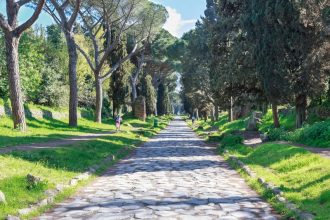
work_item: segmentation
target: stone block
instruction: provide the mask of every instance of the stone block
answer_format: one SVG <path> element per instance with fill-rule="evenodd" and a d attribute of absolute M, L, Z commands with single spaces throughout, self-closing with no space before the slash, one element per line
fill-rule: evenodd
<path fill-rule="evenodd" d="M 134 116 L 141 120 L 145 121 L 146 119 L 146 104 L 145 97 L 141 96 L 139 96 L 134 103 Z"/>

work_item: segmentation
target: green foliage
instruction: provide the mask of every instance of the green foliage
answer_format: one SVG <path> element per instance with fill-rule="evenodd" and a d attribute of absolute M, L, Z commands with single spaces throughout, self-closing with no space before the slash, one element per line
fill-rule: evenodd
<path fill-rule="evenodd" d="M 292 111 L 292 113 L 283 114 L 279 114 L 279 119 L 281 127 L 281 129 L 285 130 L 286 131 L 291 131 L 295 129 L 295 115 Z M 274 129 L 273 118 L 273 114 L 271 110 L 268 110 L 266 114 L 263 116 L 261 125 L 260 125 L 259 129 L 263 132 L 267 132 L 273 129 Z"/>
<path fill-rule="evenodd" d="M 243 142 L 244 141 L 242 137 L 237 135 L 227 135 L 222 139 L 221 144 L 221 146 L 231 146 L 235 147 L 233 146 L 241 145 Z"/>
<path fill-rule="evenodd" d="M 7 98 L 9 97 L 9 93 L 7 71 L 6 63 L 5 48 L 5 43 L 4 38 L 2 32 L 0 32 L 0 80 L 0 98 Z"/>
<path fill-rule="evenodd" d="M 143 95 L 146 99 L 146 109 L 147 115 L 150 115 L 155 113 L 156 105 L 156 101 L 157 97 L 156 96 L 156 92 L 154 87 L 152 83 L 152 77 L 149 75 L 148 75 L 144 77 L 142 83 L 142 93 Z"/>
<path fill-rule="evenodd" d="M 270 132 L 267 133 L 269 141 L 270 141 L 287 140 L 288 136 L 288 132 L 286 131 L 282 128 L 274 128 L 268 131 Z"/>
<path fill-rule="evenodd" d="M 120 66 L 112 75 L 110 81 L 110 85 L 108 94 L 113 106 L 113 114 L 121 114 L 121 109 L 124 104 L 129 102 L 130 96 L 130 90 L 129 77 L 133 69 L 133 65 L 129 60 Z M 120 60 L 124 58 L 128 55 L 127 50 L 127 40 L 124 34 L 120 42 L 111 54 L 109 61 L 110 67 L 117 64 Z M 116 36 L 116 30 L 112 30 L 112 42 Z"/>
<path fill-rule="evenodd" d="M 330 145 L 330 120 L 320 122 L 310 125 L 307 124 L 303 127 L 292 132 L 289 132 L 288 135 L 287 140 L 294 142 L 312 146 L 321 147 L 329 147 Z"/>
<path fill-rule="evenodd" d="M 171 104 L 169 98 L 169 94 L 167 86 L 162 83 L 161 83 L 158 88 L 157 103 L 157 111 L 158 115 L 162 116 L 163 115 L 167 115 L 171 113 Z"/>
<path fill-rule="evenodd" d="M 246 125 L 248 118 L 249 117 L 241 119 L 240 119 L 230 122 L 226 123 L 219 127 L 219 130 L 221 134 L 230 134 L 234 132 L 235 131 L 241 131 L 245 130 Z"/>
<path fill-rule="evenodd" d="M 41 78 L 42 78 L 41 74 L 44 62 L 45 62 L 44 49 L 44 40 L 42 35 L 38 35 L 38 33 L 33 31 L 34 30 L 29 30 L 23 34 L 20 40 L 19 52 L 20 60 L 20 71 L 22 83 L 22 87 L 26 100 L 32 102 L 37 100 L 40 93 Z"/>

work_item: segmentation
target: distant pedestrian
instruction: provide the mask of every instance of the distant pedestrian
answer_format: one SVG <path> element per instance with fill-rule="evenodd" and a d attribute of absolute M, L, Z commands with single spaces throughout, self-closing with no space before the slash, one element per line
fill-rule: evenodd
<path fill-rule="evenodd" d="M 196 118 L 193 116 L 192 117 L 192 125 L 194 126 Z"/>
<path fill-rule="evenodd" d="M 122 120 L 122 117 L 119 115 L 118 114 L 115 118 L 116 130 L 117 132 L 120 131 L 121 124 Z"/>

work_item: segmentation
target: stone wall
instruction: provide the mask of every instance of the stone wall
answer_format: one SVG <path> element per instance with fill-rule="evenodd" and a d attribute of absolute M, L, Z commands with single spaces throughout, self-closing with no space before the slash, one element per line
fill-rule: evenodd
<path fill-rule="evenodd" d="M 134 116 L 140 119 L 141 120 L 145 121 L 146 119 L 146 108 L 145 97 L 141 96 L 137 98 L 134 104 Z"/>

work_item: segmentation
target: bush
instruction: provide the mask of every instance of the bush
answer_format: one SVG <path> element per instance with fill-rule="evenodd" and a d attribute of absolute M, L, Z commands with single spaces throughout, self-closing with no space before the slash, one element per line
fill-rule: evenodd
<path fill-rule="evenodd" d="M 211 135 L 209 136 L 208 137 L 208 141 L 215 142 L 219 142 L 223 140 L 223 135 Z"/>
<path fill-rule="evenodd" d="M 221 142 L 222 146 L 227 147 L 225 146 L 229 146 L 229 147 L 238 145 L 242 144 L 244 140 L 243 137 L 236 135 L 228 135 L 224 137 Z"/>
<path fill-rule="evenodd" d="M 302 128 L 295 131 L 289 133 L 287 139 L 290 141 L 304 144 L 309 145 L 321 147 L 329 147 L 330 145 L 330 120 L 321 122 L 311 125 L 306 125 Z"/>
<path fill-rule="evenodd" d="M 273 128 L 272 130 L 271 128 L 267 134 L 268 136 L 268 140 L 270 141 L 287 140 L 287 134 L 289 133 L 282 128 Z"/>

